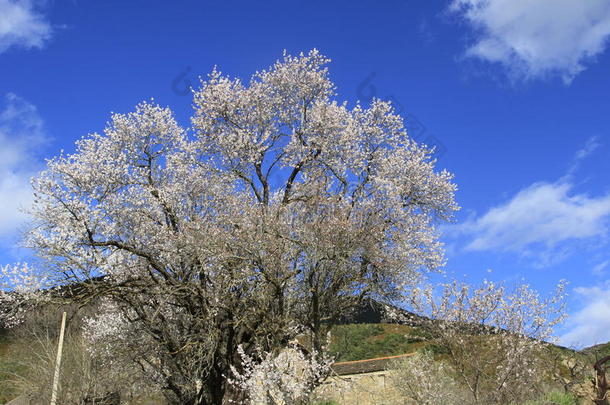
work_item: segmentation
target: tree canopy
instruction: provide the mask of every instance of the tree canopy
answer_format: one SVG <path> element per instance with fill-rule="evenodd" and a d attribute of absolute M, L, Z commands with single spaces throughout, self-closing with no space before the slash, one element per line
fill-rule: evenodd
<path fill-rule="evenodd" d="M 315 50 L 296 56 L 287 55 L 266 70 L 256 72 L 247 83 L 213 70 L 194 92 L 192 128 L 179 126 L 170 109 L 146 101 L 129 114 L 113 114 L 103 133 L 87 135 L 77 142 L 75 152 L 49 159 L 47 169 L 32 181 L 36 197 L 31 211 L 34 221 L 24 240 L 43 262 L 47 286 L 81 284 L 82 290 L 70 300 L 97 303 L 100 312 L 89 321 L 91 338 L 119 345 L 128 337 L 139 340 L 133 359 L 164 390 L 168 399 L 175 404 L 220 404 L 226 395 L 235 395 L 225 381 L 233 366 L 240 368 L 239 346 L 249 355 L 275 350 L 299 335 L 309 336 L 313 353 L 320 352 L 327 328 L 366 296 L 389 302 L 401 298 L 420 276 L 443 265 L 443 254 L 434 225 L 450 219 L 457 208 L 451 174 L 435 170 L 432 150 L 409 139 L 401 118 L 387 101 L 373 100 L 370 105 L 350 107 L 336 100 L 336 90 L 327 73 L 327 58 Z M 18 266 L 4 271 L 28 278 L 28 270 Z"/>

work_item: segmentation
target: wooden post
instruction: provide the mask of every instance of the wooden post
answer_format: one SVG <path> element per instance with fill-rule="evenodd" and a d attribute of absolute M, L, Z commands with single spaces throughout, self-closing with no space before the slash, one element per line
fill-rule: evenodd
<path fill-rule="evenodd" d="M 61 361 L 63 345 L 64 336 L 66 319 L 66 313 L 64 310 L 62 317 L 60 333 L 57 352 L 53 383 L 51 400 L 49 405 L 56 405 L 57 394 L 59 381 L 59 376 Z"/>

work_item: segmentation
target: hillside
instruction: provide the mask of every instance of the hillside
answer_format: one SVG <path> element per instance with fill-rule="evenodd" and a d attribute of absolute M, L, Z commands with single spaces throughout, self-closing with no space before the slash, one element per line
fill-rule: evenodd
<path fill-rule="evenodd" d="M 332 331 L 330 351 L 338 361 L 346 361 L 361 360 L 387 356 L 392 356 L 416 351 L 425 345 L 426 338 L 422 331 L 414 327 L 404 325 L 371 323 L 373 324 L 349 324 L 336 326 Z"/>
<path fill-rule="evenodd" d="M 337 362 L 349 362 L 395 356 L 415 352 L 427 346 L 432 348 L 434 352 L 442 355 L 442 348 L 436 346 L 434 341 L 421 325 L 422 318 L 404 311 L 405 316 L 412 321 L 407 324 L 389 323 L 380 304 L 368 301 L 340 324 L 332 328 L 331 339 L 329 350 L 335 357 Z M 17 393 L 11 389 L 6 382 L 11 374 L 20 372 L 18 364 L 19 359 L 15 359 L 10 349 L 17 346 L 15 339 L 6 331 L 0 331 L 0 405 L 15 397 Z M 553 353 L 563 353 L 569 356 L 575 355 L 589 363 L 588 359 L 599 357 L 610 354 L 610 343 L 596 345 L 576 352 L 557 346 Z M 563 370 L 563 366 L 549 363 L 549 368 L 556 367 L 557 371 L 569 377 L 567 369 Z"/>
<path fill-rule="evenodd" d="M 599 358 L 610 355 L 610 342 L 599 344 L 598 344 L 585 348 L 581 350 L 582 353 L 590 355 L 599 357 Z"/>

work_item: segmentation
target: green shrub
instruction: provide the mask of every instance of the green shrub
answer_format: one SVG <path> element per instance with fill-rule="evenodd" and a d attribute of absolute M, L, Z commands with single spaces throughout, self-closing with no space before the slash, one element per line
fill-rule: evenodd
<path fill-rule="evenodd" d="M 526 403 L 522 405 L 577 405 L 577 400 L 573 395 L 556 391 L 546 393 L 540 398 L 536 400 L 526 402 Z"/>
<path fill-rule="evenodd" d="M 445 346 L 437 344 L 430 344 L 425 347 L 425 350 L 430 352 L 431 353 L 435 356 L 441 356 L 446 355 L 450 353 L 448 348 Z"/>

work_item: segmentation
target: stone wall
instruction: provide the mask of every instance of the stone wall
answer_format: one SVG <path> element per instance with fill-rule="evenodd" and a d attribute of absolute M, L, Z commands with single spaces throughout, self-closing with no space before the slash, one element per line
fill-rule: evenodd
<path fill-rule="evenodd" d="M 315 390 L 315 397 L 322 400 L 332 400 L 340 404 L 361 405 L 396 405 L 401 403 L 400 397 L 392 385 L 388 372 L 384 371 L 337 376 L 332 376 L 319 387 Z"/>

